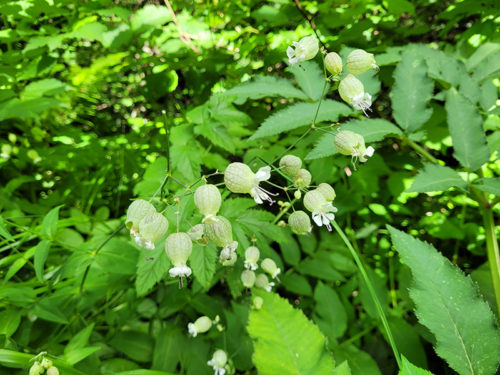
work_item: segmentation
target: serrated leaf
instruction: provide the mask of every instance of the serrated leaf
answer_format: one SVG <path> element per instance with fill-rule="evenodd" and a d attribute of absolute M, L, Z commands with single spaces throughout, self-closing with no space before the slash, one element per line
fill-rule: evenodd
<path fill-rule="evenodd" d="M 215 273 L 215 269 L 217 254 L 217 250 L 212 244 L 206 245 L 208 246 L 195 245 L 193 249 L 192 253 L 189 259 L 191 268 L 194 276 L 200 283 L 204 288 L 208 288 L 210 285 L 213 277 Z"/>
<path fill-rule="evenodd" d="M 170 21 L 172 20 L 172 16 L 166 6 L 158 6 L 151 4 L 149 4 L 138 10 L 132 17 L 130 22 L 132 30 L 136 31 L 141 33 Z"/>
<path fill-rule="evenodd" d="M 419 46 L 419 51 L 421 51 L 426 61 L 428 68 L 428 73 L 431 78 L 444 82 L 457 87 L 463 76 L 466 76 L 466 70 L 464 65 L 462 62 L 440 50 L 435 50 L 426 46 Z"/>
<path fill-rule="evenodd" d="M 49 240 L 41 240 L 37 245 L 34 250 L 34 264 L 35 272 L 37 277 L 40 282 L 44 282 L 43 275 L 43 271 L 46 259 L 47 259 L 50 247 L 51 241 Z"/>
<path fill-rule="evenodd" d="M 427 164 L 424 169 L 420 171 L 413 182 L 412 186 L 406 192 L 424 192 L 445 191 L 452 187 L 457 187 L 466 190 L 467 186 L 466 181 L 462 179 L 458 173 L 452 169 L 438 164 Z"/>
<path fill-rule="evenodd" d="M 147 258 L 144 256 L 140 256 L 137 268 L 137 276 L 135 284 L 138 296 L 143 296 L 158 282 L 166 275 L 170 267 L 170 263 L 165 253 L 163 246 L 147 253 Z"/>
<path fill-rule="evenodd" d="M 315 314 L 315 321 L 322 330 L 323 333 L 330 337 L 337 338 L 342 336 L 345 332 L 347 328 L 347 315 L 343 305 L 338 295 L 333 289 L 328 287 L 319 280 L 314 292 L 314 299 L 316 303 Z"/>
<path fill-rule="evenodd" d="M 307 95 L 302 91 L 293 86 L 293 85 L 290 81 L 286 79 L 268 76 L 259 76 L 254 79 L 236 86 L 231 89 L 226 91 L 221 95 L 228 96 L 233 96 L 237 97 L 234 101 L 235 104 L 242 104 L 249 99 L 259 99 L 267 97 L 295 98 L 304 100 L 308 99 Z"/>
<path fill-rule="evenodd" d="M 396 126 L 390 122 L 382 119 L 360 119 L 350 121 L 340 126 L 338 130 L 349 130 L 361 134 L 364 138 L 366 143 L 378 141 L 383 139 L 388 135 L 402 135 L 402 131 Z M 331 133 L 327 133 L 322 136 L 313 149 L 308 154 L 305 159 L 308 160 L 316 159 L 333 155 L 337 153 L 337 151 L 334 145 L 334 141 L 336 130 L 332 130 Z"/>
<path fill-rule="evenodd" d="M 448 90 L 445 107 L 447 112 L 448 127 L 452 138 L 454 151 L 454 157 L 465 167 L 472 171 L 477 169 L 483 165 L 488 160 L 490 153 L 482 126 L 482 120 L 473 104 L 453 88 Z"/>
<path fill-rule="evenodd" d="M 433 247 L 429 244 L 416 239 L 388 225 L 394 246 L 401 258 L 402 262 L 409 266 L 412 272 L 414 283 L 409 293 L 416 306 L 416 314 L 420 322 L 430 330 L 436 338 L 436 345 L 435 349 L 438 355 L 445 359 L 452 368 L 460 374 L 495 374 L 500 361 L 500 333 L 495 324 L 495 318 L 488 304 L 479 296 L 477 287 L 470 278 L 465 276 L 460 269 L 453 265 Z"/>
<path fill-rule="evenodd" d="M 403 129 L 405 133 L 411 133 L 419 129 L 430 117 L 432 113 L 432 109 L 428 107 L 429 102 L 432 97 L 433 89 L 433 81 L 427 77 L 427 66 L 422 56 L 415 46 L 406 50 L 403 55 L 394 72 L 395 83 L 392 92 L 392 101 L 393 115 L 398 125 Z"/>
<path fill-rule="evenodd" d="M 500 51 L 495 51 L 497 52 L 493 53 L 479 63 L 475 69 L 472 76 L 474 80 L 480 83 L 487 79 L 491 77 L 492 78 L 498 75 L 500 71 Z"/>
<path fill-rule="evenodd" d="M 376 363 L 372 357 L 367 353 L 359 349 L 353 345 L 349 345 L 341 347 L 334 348 L 334 356 L 337 362 L 347 361 L 349 365 L 352 375 L 382 375 Z"/>
<path fill-rule="evenodd" d="M 474 181 L 473 185 L 480 190 L 493 194 L 500 196 L 500 178 L 496 177 L 494 178 L 480 178 Z"/>
<path fill-rule="evenodd" d="M 467 71 L 470 72 L 480 63 L 491 55 L 500 50 L 500 44 L 496 43 L 486 42 L 479 47 L 469 58 L 466 63 Z"/>
<path fill-rule="evenodd" d="M 333 360 L 325 348 L 325 339 L 316 326 L 306 318 L 302 311 L 295 309 L 284 299 L 273 293 L 260 292 L 257 294 L 263 298 L 263 304 L 261 310 L 253 310 L 250 314 L 248 326 L 248 331 L 254 342 L 254 350 L 253 361 L 261 375 L 303 375 L 332 374 L 334 367 Z"/>
<path fill-rule="evenodd" d="M 325 78 L 322 72 L 319 67 L 315 62 L 309 61 L 305 61 L 295 65 L 290 70 L 294 75 L 297 82 L 302 89 L 307 95 L 310 98 L 315 101 L 319 100 L 323 91 L 323 88 L 325 84 Z M 326 93 L 329 87 L 326 87 L 324 92 Z"/>
<path fill-rule="evenodd" d="M 402 357 L 402 367 L 398 375 L 433 375 L 432 373 L 426 370 L 420 368 L 416 366 L 411 363 L 403 356 Z"/>
<path fill-rule="evenodd" d="M 250 138 L 251 140 L 277 134 L 295 129 L 302 126 L 311 125 L 317 109 L 318 103 L 297 103 L 271 115 L 262 124 Z M 345 105 L 339 102 L 327 99 L 322 102 L 316 121 L 316 123 L 327 121 L 337 121 L 340 116 L 347 116 L 353 111 Z"/>
<path fill-rule="evenodd" d="M 202 124 L 194 126 L 194 132 L 201 135 L 210 141 L 214 145 L 220 147 L 225 150 L 233 154 L 235 150 L 235 145 L 231 137 L 228 133 L 226 127 L 216 122 L 210 122 L 206 121 Z"/>

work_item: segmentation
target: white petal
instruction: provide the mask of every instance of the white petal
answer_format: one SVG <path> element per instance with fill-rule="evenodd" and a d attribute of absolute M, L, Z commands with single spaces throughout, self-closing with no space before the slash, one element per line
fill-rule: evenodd
<path fill-rule="evenodd" d="M 332 213 L 327 213 L 323 215 L 323 220 L 326 225 L 326 222 L 324 221 L 330 222 L 330 221 L 335 219 L 335 215 Z"/>
<path fill-rule="evenodd" d="M 294 42 L 293 40 L 292 45 L 295 47 L 299 46 L 299 43 L 295 41 Z"/>
<path fill-rule="evenodd" d="M 255 177 L 255 179 L 259 182 L 268 180 L 271 176 L 271 170 L 270 166 L 266 166 L 261 168 L 256 172 Z"/>
<path fill-rule="evenodd" d="M 193 323 L 189 323 L 188 325 L 188 329 L 189 335 L 193 336 L 191 337 L 195 337 L 197 336 L 197 332 L 194 324 Z"/>
<path fill-rule="evenodd" d="M 293 58 L 289 58 L 289 63 L 292 68 L 298 61 L 299 60 L 295 57 Z"/>
<path fill-rule="evenodd" d="M 312 214 L 313 221 L 319 226 L 322 226 L 322 222 L 321 213 L 314 211 Z"/>
<path fill-rule="evenodd" d="M 372 146 L 369 146 L 366 150 L 364 154 L 364 155 L 369 157 L 373 156 L 375 150 L 374 149 Z"/>
<path fill-rule="evenodd" d="M 295 57 L 295 50 L 291 47 L 289 46 L 287 49 L 287 55 L 289 59 L 293 59 L 291 58 Z"/>
<path fill-rule="evenodd" d="M 254 201 L 258 204 L 262 204 L 263 202 L 259 194 L 259 192 L 258 187 L 254 187 L 256 188 L 252 188 L 250 194 L 254 199 Z"/>

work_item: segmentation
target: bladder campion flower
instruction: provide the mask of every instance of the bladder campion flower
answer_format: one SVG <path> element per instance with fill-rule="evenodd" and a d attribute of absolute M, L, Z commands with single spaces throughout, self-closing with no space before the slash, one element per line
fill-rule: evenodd
<path fill-rule="evenodd" d="M 224 375 L 226 374 L 227 354 L 222 350 L 219 349 L 215 351 L 211 360 L 206 363 L 210 366 L 213 367 L 214 371 L 214 375 Z"/>
<path fill-rule="evenodd" d="M 363 163 L 367 161 L 367 157 L 371 157 L 374 152 L 374 148 L 370 146 L 366 148 L 363 136 L 357 133 L 348 130 L 344 130 L 338 132 L 335 136 L 334 144 L 337 149 L 340 153 L 344 155 L 351 155 L 354 161 L 358 158 Z"/>
<path fill-rule="evenodd" d="M 256 280 L 256 276 L 254 271 L 250 270 L 246 270 L 242 272 L 241 276 L 241 280 L 243 284 L 246 288 L 252 288 L 254 285 Z"/>
<path fill-rule="evenodd" d="M 220 208 L 222 201 L 221 195 L 218 188 L 214 185 L 210 184 L 206 184 L 201 186 L 197 188 L 194 194 L 194 201 L 201 214 L 205 215 L 204 216 L 203 223 L 213 221 L 216 215 Z"/>
<path fill-rule="evenodd" d="M 302 165 L 302 162 L 300 158 L 296 156 L 292 155 L 284 155 L 280 160 L 279 165 L 281 170 L 286 174 L 292 177 L 294 177 L 299 171 Z"/>
<path fill-rule="evenodd" d="M 365 51 L 361 49 L 356 49 L 349 54 L 347 58 L 347 67 L 350 73 L 357 75 L 361 74 L 372 68 L 377 71 L 379 70 L 375 60 L 374 55 Z"/>
<path fill-rule="evenodd" d="M 330 232 L 332 229 L 330 223 L 335 217 L 334 213 L 337 212 L 337 208 L 333 206 L 331 202 L 328 202 L 321 192 L 316 189 L 310 191 L 305 194 L 304 199 L 304 205 L 312 214 L 313 221 L 319 226 L 325 225 Z"/>
<path fill-rule="evenodd" d="M 260 256 L 260 252 L 258 248 L 254 246 L 249 246 L 245 251 L 245 259 L 244 264 L 245 268 L 252 270 L 256 270 L 258 268 L 257 261 L 258 261 Z"/>
<path fill-rule="evenodd" d="M 290 227 L 295 234 L 301 235 L 309 233 L 312 229 L 310 220 L 308 215 L 304 211 L 298 210 L 290 215 L 288 219 L 288 223 Z"/>
<path fill-rule="evenodd" d="M 155 247 L 155 242 L 167 233 L 168 227 L 168 221 L 162 214 L 155 212 L 146 216 L 140 221 L 139 226 L 139 231 L 138 236 L 135 237 L 138 244 L 148 249 L 153 250 Z"/>
<path fill-rule="evenodd" d="M 192 271 L 187 265 L 187 261 L 192 251 L 192 241 L 188 234 L 181 232 L 170 234 L 165 241 L 165 251 L 173 266 L 169 271 L 170 277 L 187 277 L 191 275 Z"/>
<path fill-rule="evenodd" d="M 268 277 L 264 274 L 259 274 L 256 276 L 255 285 L 257 287 L 266 290 L 267 292 L 271 292 L 273 286 L 275 285 L 274 282 L 269 282 L 269 281 Z"/>
<path fill-rule="evenodd" d="M 266 272 L 271 275 L 271 276 L 274 280 L 281 272 L 281 269 L 277 267 L 276 263 L 271 259 L 270 258 L 266 258 L 262 260 L 261 264 L 261 268 Z"/>
<path fill-rule="evenodd" d="M 326 183 L 320 183 L 316 189 L 316 190 L 320 191 L 327 201 L 332 201 L 335 199 L 336 195 L 335 191 L 332 186 Z"/>
<path fill-rule="evenodd" d="M 271 175 L 271 168 L 267 166 L 261 168 L 255 173 L 245 164 L 237 162 L 229 164 L 224 173 L 224 181 L 226 186 L 231 192 L 238 193 L 250 194 L 254 199 L 257 204 L 262 204 L 264 200 L 268 200 L 271 204 L 275 202 L 270 197 L 270 195 L 276 195 L 269 192 L 259 186 L 260 182 L 268 180 Z"/>
<path fill-rule="evenodd" d="M 197 319 L 194 323 L 189 323 L 187 327 L 188 327 L 188 331 L 189 333 L 192 337 L 196 337 L 199 333 L 204 333 L 210 330 L 212 323 L 211 319 L 206 316 L 202 316 Z"/>
<path fill-rule="evenodd" d="M 287 47 L 287 55 L 289 59 L 289 63 L 292 68 L 294 64 L 303 61 L 313 59 L 316 55 L 319 49 L 319 44 L 317 39 L 313 36 L 308 36 L 299 40 L 299 42 L 292 42 L 292 46 Z"/>
<path fill-rule="evenodd" d="M 340 74 L 342 71 L 343 67 L 343 63 L 341 58 L 338 54 L 334 52 L 329 52 L 325 57 L 324 63 L 326 68 L 331 74 L 335 76 Z"/>
<path fill-rule="evenodd" d="M 304 169 L 300 169 L 294 177 L 294 183 L 297 188 L 302 189 L 307 188 L 310 184 L 312 179 L 312 175 L 311 174 L 308 170 Z"/>
<path fill-rule="evenodd" d="M 344 101 L 353 106 L 353 108 L 363 111 L 366 116 L 367 116 L 366 110 L 370 110 L 371 103 L 372 105 L 371 95 L 365 92 L 364 89 L 363 83 L 352 74 L 349 74 L 340 82 L 338 90 L 341 97 Z"/>

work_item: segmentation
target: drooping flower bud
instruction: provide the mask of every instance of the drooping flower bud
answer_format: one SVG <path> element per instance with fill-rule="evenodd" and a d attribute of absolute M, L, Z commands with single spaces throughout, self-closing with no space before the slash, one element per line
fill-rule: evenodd
<path fill-rule="evenodd" d="M 215 351 L 211 360 L 206 363 L 210 366 L 213 367 L 214 371 L 214 375 L 225 375 L 226 371 L 227 358 L 227 354 L 222 350 L 219 349 Z"/>
<path fill-rule="evenodd" d="M 366 162 L 368 157 L 372 156 L 374 152 L 374 148 L 370 146 L 366 148 L 363 136 L 357 133 L 348 130 L 344 130 L 338 132 L 335 137 L 334 144 L 340 154 L 353 156 L 351 157 L 355 158 L 359 158 L 360 162 Z"/>
<path fill-rule="evenodd" d="M 300 169 L 302 165 L 302 162 L 300 158 L 296 156 L 292 155 L 286 155 L 281 158 L 281 159 L 279 163 L 279 166 L 282 171 L 286 174 L 292 177 L 293 177 L 297 174 Z"/>
<path fill-rule="evenodd" d="M 301 235 L 309 233 L 311 230 L 311 223 L 308 215 L 303 211 L 299 210 L 294 212 L 290 215 L 288 219 L 288 223 L 290 226 L 292 231 L 296 234 Z"/>
<path fill-rule="evenodd" d="M 45 369 L 47 369 L 53 366 L 53 362 L 49 359 L 47 358 L 43 358 L 41 362 L 41 366 Z"/>
<path fill-rule="evenodd" d="M 44 369 L 42 365 L 37 361 L 30 367 L 29 374 L 30 375 L 39 375 L 43 373 Z"/>
<path fill-rule="evenodd" d="M 273 279 L 275 279 L 281 272 L 280 268 L 278 268 L 276 264 L 273 260 L 269 258 L 266 258 L 262 260 L 261 265 L 262 269 L 269 274 L 270 274 Z"/>
<path fill-rule="evenodd" d="M 312 213 L 312 217 L 314 221 L 318 226 L 325 225 L 330 232 L 332 230 L 330 222 L 332 219 L 333 221 L 335 217 L 333 213 L 337 212 L 337 208 L 334 207 L 331 202 L 328 202 L 321 192 L 316 189 L 310 191 L 305 194 L 304 199 L 304 206 Z"/>
<path fill-rule="evenodd" d="M 269 282 L 268 277 L 264 274 L 259 274 L 256 276 L 255 285 L 257 287 L 266 290 L 267 292 L 271 292 L 273 285 L 274 287 L 274 282 Z"/>
<path fill-rule="evenodd" d="M 156 213 L 155 207 L 150 203 L 142 199 L 137 199 L 130 204 L 127 211 L 126 226 L 130 231 L 133 235 L 139 231 L 139 224 L 142 219 L 148 215 Z"/>
<path fill-rule="evenodd" d="M 216 216 L 214 222 L 204 224 L 204 234 L 208 241 L 213 242 L 216 246 L 220 247 L 224 247 L 229 243 L 233 242 L 233 236 L 231 222 L 230 224 L 229 220 L 222 216 Z"/>
<path fill-rule="evenodd" d="M 364 92 L 364 87 L 361 81 L 351 74 L 349 74 L 340 82 L 338 90 L 341 97 L 347 103 L 352 105 L 355 109 L 362 110 L 366 116 L 366 110 L 370 110 L 370 107 L 372 103 L 371 95 Z"/>
<path fill-rule="evenodd" d="M 308 187 L 310 184 L 312 179 L 312 175 L 311 174 L 308 170 L 304 169 L 300 169 L 294 177 L 294 183 L 296 187 L 300 189 L 304 189 Z"/>
<path fill-rule="evenodd" d="M 324 61 L 326 69 L 333 75 L 338 75 L 342 72 L 343 66 L 342 58 L 336 53 L 334 52 L 330 52 L 325 56 L 325 60 Z"/>
<path fill-rule="evenodd" d="M 298 200 L 302 197 L 302 194 L 300 190 L 296 190 L 294 193 L 294 198 Z"/>
<path fill-rule="evenodd" d="M 258 248 L 254 246 L 249 246 L 245 251 L 245 259 L 244 264 L 245 268 L 252 270 L 256 270 L 258 267 L 257 263 L 259 259 L 260 255 L 260 252 Z"/>
<path fill-rule="evenodd" d="M 260 310 L 261 309 L 263 304 L 263 300 L 262 297 L 258 296 L 255 296 L 252 301 L 252 308 L 256 310 Z"/>
<path fill-rule="evenodd" d="M 324 196 L 327 201 L 332 201 L 335 199 L 336 195 L 335 191 L 332 186 L 326 183 L 320 183 L 317 188 L 318 191 Z"/>
<path fill-rule="evenodd" d="M 361 74 L 372 68 L 378 71 L 378 67 L 375 60 L 374 55 L 365 51 L 361 49 L 356 49 L 349 54 L 347 58 L 347 67 L 350 73 L 357 75 Z"/>
<path fill-rule="evenodd" d="M 141 245 L 148 249 L 155 249 L 155 242 L 160 238 L 167 232 L 168 228 L 168 220 L 160 213 L 155 212 L 146 216 L 140 221 L 139 226 L 139 235 L 136 239 L 140 238 L 141 242 Z"/>
<path fill-rule="evenodd" d="M 254 285 L 256 280 L 256 276 L 254 271 L 250 270 L 246 270 L 242 272 L 241 276 L 241 280 L 243 284 L 246 288 L 252 288 Z"/>
<path fill-rule="evenodd" d="M 289 61 L 290 66 L 292 66 L 296 63 L 311 59 L 315 57 L 319 49 L 319 44 L 317 39 L 313 36 L 308 36 L 303 38 L 297 42 L 293 41 L 292 46 L 287 47 L 287 54 Z"/>
<path fill-rule="evenodd" d="M 190 276 L 192 271 L 187 265 L 187 261 L 192 251 L 192 242 L 190 238 L 186 233 L 180 232 L 170 234 L 165 241 L 165 250 L 168 257 L 174 267 L 169 270 L 170 277 L 177 277 Z"/>
<path fill-rule="evenodd" d="M 59 372 L 57 368 L 53 366 L 52 366 L 47 369 L 46 375 L 59 375 Z"/>
<path fill-rule="evenodd" d="M 222 201 L 221 195 L 218 188 L 214 185 L 210 184 L 206 184 L 201 186 L 197 188 L 194 194 L 194 201 L 201 214 L 205 215 L 204 216 L 203 223 L 213 221 L 216 215 L 220 208 Z"/>
<path fill-rule="evenodd" d="M 224 181 L 226 186 L 231 192 L 238 193 L 250 194 L 254 199 L 257 204 L 262 204 L 265 199 L 271 203 L 275 202 L 270 198 L 270 195 L 276 195 L 267 191 L 258 185 L 260 182 L 268 180 L 270 177 L 270 167 L 266 166 L 259 169 L 257 173 L 254 174 L 246 164 L 237 162 L 229 164 L 224 173 Z"/>
<path fill-rule="evenodd" d="M 206 316 L 202 316 L 197 319 L 194 323 L 189 323 L 187 327 L 188 327 L 188 331 L 189 333 L 192 337 L 196 337 L 199 333 L 204 333 L 209 331 L 212 325 L 212 323 L 211 319 Z"/>
<path fill-rule="evenodd" d="M 223 266 L 233 266 L 237 259 L 237 255 L 235 251 L 238 245 L 238 242 L 234 241 L 233 242 L 222 249 L 219 256 L 220 261 Z"/>

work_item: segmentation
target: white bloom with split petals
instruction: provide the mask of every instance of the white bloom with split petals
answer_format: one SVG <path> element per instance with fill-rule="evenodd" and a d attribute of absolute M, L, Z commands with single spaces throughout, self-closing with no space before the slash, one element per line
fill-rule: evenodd
<path fill-rule="evenodd" d="M 333 206 L 331 202 L 327 201 L 327 200 L 321 192 L 316 189 L 314 190 L 308 191 L 304 197 L 304 205 L 312 214 L 312 218 L 315 223 L 319 226 L 325 225 L 330 232 L 332 230 L 330 222 L 335 219 L 334 213 L 337 212 L 337 208 Z"/>
<path fill-rule="evenodd" d="M 302 61 L 309 60 L 315 57 L 319 49 L 319 44 L 317 39 L 313 36 L 303 37 L 299 42 L 292 42 L 292 46 L 287 47 L 287 54 L 289 61 L 290 67 L 297 63 Z"/>

